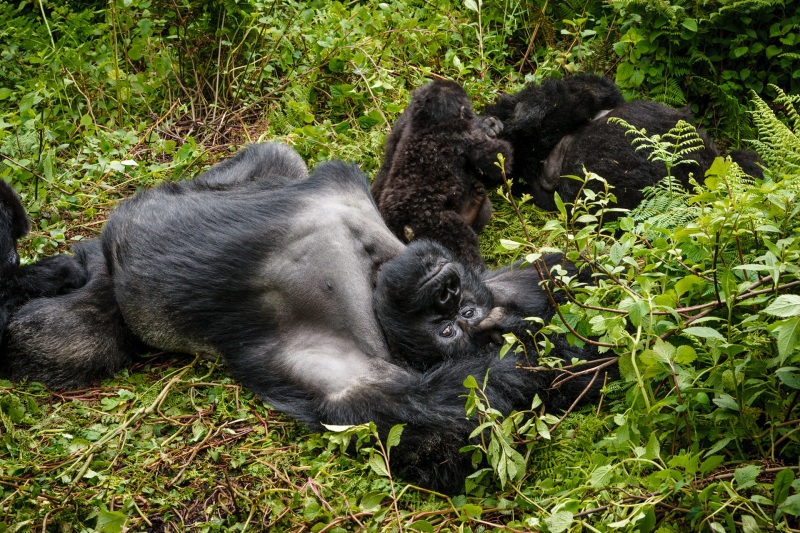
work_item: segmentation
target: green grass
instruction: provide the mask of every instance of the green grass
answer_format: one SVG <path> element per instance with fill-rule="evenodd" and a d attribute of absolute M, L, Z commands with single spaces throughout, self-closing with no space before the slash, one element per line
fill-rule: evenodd
<path fill-rule="evenodd" d="M 37 384 L 0 382 L 0 532 L 237 531 L 721 531 L 799 531 L 800 385 L 800 312 L 786 297 L 796 293 L 800 239 L 796 170 L 798 133 L 790 97 L 770 106 L 795 130 L 781 126 L 761 99 L 757 119 L 775 181 L 747 187 L 725 166 L 691 196 L 701 217 L 665 232 L 650 227 L 649 242 L 626 233 L 621 237 L 522 205 L 531 244 L 512 206 L 494 192 L 495 215 L 480 241 L 490 263 L 505 264 L 542 246 L 583 252 L 609 275 L 597 291 L 582 294 L 549 329 L 570 335 L 569 326 L 616 345 L 624 379 L 607 386 L 602 401 L 560 421 L 539 409 L 497 421 L 495 437 L 508 440 L 524 468 L 509 480 L 480 465 L 461 496 L 436 495 L 392 477 L 380 458 L 385 448 L 362 429 L 359 449 L 341 450 L 339 439 L 308 432 L 231 381 L 219 361 L 149 353 L 111 380 L 87 390 L 54 393 Z M 788 50 L 796 40 L 795 16 L 752 2 L 724 7 L 666 5 L 639 2 L 537 3 L 514 0 L 452 2 L 200 1 L 121 0 L 102 5 L 59 1 L 0 6 L 0 177 L 18 189 L 35 227 L 22 245 L 25 261 L 64 251 L 76 240 L 97 236 L 107 215 L 119 201 L 163 181 L 189 178 L 250 142 L 275 139 L 293 145 L 311 165 L 334 157 L 355 162 L 372 175 L 381 163 L 383 139 L 415 88 L 436 75 L 460 81 L 479 108 L 502 91 L 514 91 L 527 81 L 579 71 L 615 72 L 630 92 L 685 99 L 685 90 L 713 82 L 688 76 L 682 50 L 713 42 L 725 53 L 703 50 L 728 76 L 693 103 L 715 132 L 732 136 L 754 129 L 742 117 L 755 82 L 796 80 L 791 51 L 763 61 L 778 45 L 727 58 L 733 40 L 773 39 Z M 729 36 L 715 25 L 731 16 L 754 32 Z M 640 75 L 649 68 L 655 87 Z M 637 27 L 648 30 L 634 43 Z"/>

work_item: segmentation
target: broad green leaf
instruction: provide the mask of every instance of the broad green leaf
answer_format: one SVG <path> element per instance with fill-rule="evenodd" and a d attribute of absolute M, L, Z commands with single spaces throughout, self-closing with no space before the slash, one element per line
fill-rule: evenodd
<path fill-rule="evenodd" d="M 757 465 L 749 465 L 738 468 L 734 471 L 734 478 L 736 482 L 737 489 L 741 490 L 755 486 L 757 477 L 761 470 L 761 467 Z"/>
<path fill-rule="evenodd" d="M 750 515 L 743 515 L 741 517 L 743 533 L 759 533 L 762 531 L 754 517 Z"/>
<path fill-rule="evenodd" d="M 404 428 L 404 424 L 397 424 L 391 428 L 386 440 L 387 451 L 400 443 L 401 436 Z"/>
<path fill-rule="evenodd" d="M 776 371 L 776 375 L 783 384 L 791 388 L 796 389 L 800 389 L 800 376 L 794 371 L 800 370 L 796 367 L 782 367 Z"/>
<path fill-rule="evenodd" d="M 714 329 L 706 327 L 688 327 L 681 332 L 684 334 L 691 335 L 696 337 L 705 338 L 710 338 L 714 339 L 725 340 L 725 339 L 719 332 Z"/>
<path fill-rule="evenodd" d="M 573 521 L 573 513 L 566 511 L 560 511 L 544 519 L 550 533 L 560 533 L 567 530 Z"/>
<path fill-rule="evenodd" d="M 773 500 L 776 505 L 780 506 L 787 498 L 795 478 L 794 472 L 789 467 L 777 473 L 773 487 Z"/>
<path fill-rule="evenodd" d="M 127 516 L 121 512 L 117 511 L 100 510 L 97 517 L 96 528 L 97 530 L 104 533 L 118 533 L 122 531 L 127 521 Z"/>
<path fill-rule="evenodd" d="M 464 4 L 466 8 L 472 11 L 478 12 L 479 10 L 478 6 L 475 1 L 476 0 L 465 0 Z"/>
<path fill-rule="evenodd" d="M 697 32 L 698 28 L 698 26 L 696 20 L 691 18 L 686 19 L 682 21 L 682 26 L 692 32 Z"/>
<path fill-rule="evenodd" d="M 785 499 L 785 500 L 779 507 L 780 510 L 785 513 L 794 516 L 800 516 L 800 494 L 793 494 Z"/>
<path fill-rule="evenodd" d="M 370 458 L 368 462 L 371 469 L 377 474 L 383 477 L 388 477 L 388 472 L 383 457 L 377 454 L 373 454 Z"/>
<path fill-rule="evenodd" d="M 411 523 L 406 526 L 407 529 L 420 532 L 421 533 L 435 533 L 435 529 L 429 521 L 423 520 L 418 520 Z"/>
<path fill-rule="evenodd" d="M 381 502 L 389 496 L 385 493 L 379 492 L 369 492 L 362 497 L 359 507 L 364 511 L 374 513 L 379 511 L 381 507 Z"/>
<path fill-rule="evenodd" d="M 777 338 L 778 351 L 782 361 L 784 361 L 792 354 L 800 340 L 800 317 L 787 320 L 775 329 L 778 333 Z"/>
<path fill-rule="evenodd" d="M 764 313 L 781 317 L 789 317 L 800 316 L 800 295 L 785 294 L 777 297 L 768 307 L 763 310 Z"/>
<path fill-rule="evenodd" d="M 739 406 L 735 398 L 729 395 L 725 394 L 720 394 L 712 400 L 714 404 L 718 405 L 720 407 L 736 411 L 739 411 Z"/>

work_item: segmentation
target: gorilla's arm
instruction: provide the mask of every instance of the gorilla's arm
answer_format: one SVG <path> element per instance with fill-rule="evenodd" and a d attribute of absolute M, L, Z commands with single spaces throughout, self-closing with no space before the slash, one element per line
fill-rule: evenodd
<path fill-rule="evenodd" d="M 88 278 L 85 284 L 65 294 L 54 295 L 45 294 L 31 300 L 16 311 L 10 321 L 4 341 L 5 358 L 3 365 L 12 380 L 28 379 L 43 382 L 53 389 L 72 389 L 86 387 L 119 371 L 133 355 L 145 349 L 124 323 L 115 299 L 112 281 L 98 239 L 77 243 L 73 248 L 74 257 L 56 256 L 66 258 L 78 265 Z"/>

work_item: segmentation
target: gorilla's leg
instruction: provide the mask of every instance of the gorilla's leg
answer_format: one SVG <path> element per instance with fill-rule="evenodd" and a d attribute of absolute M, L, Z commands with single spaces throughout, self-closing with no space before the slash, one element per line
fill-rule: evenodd
<path fill-rule="evenodd" d="M 114 296 L 112 281 L 98 239 L 77 244 L 72 248 L 75 254 L 74 261 L 82 266 L 89 275 L 88 282 L 78 289 L 63 295 L 37 298 L 30 301 L 16 312 L 9 323 L 4 341 L 4 368 L 13 380 L 29 379 L 42 382 L 54 389 L 82 388 L 112 375 L 126 365 L 133 354 L 143 349 L 123 321 Z"/>
<path fill-rule="evenodd" d="M 245 185 L 254 181 L 269 180 L 279 187 L 295 181 L 306 179 L 309 174 L 305 163 L 296 151 L 286 145 L 278 143 L 263 143 L 251 145 L 240 151 L 232 158 L 214 166 L 196 178 L 192 182 L 196 184 L 219 190 L 226 187 L 237 185 Z"/>

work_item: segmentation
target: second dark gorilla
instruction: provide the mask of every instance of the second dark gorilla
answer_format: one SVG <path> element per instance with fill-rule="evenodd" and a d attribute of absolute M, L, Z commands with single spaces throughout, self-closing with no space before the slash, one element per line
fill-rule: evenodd
<path fill-rule="evenodd" d="M 103 362 L 96 337 L 110 334 L 100 325 L 97 331 L 53 329 L 40 335 L 71 341 L 72 356 L 66 363 L 50 357 L 51 370 L 40 372 L 41 352 L 25 351 L 26 340 L 18 334 L 51 310 L 51 317 L 83 312 L 95 289 L 99 301 L 120 312 L 133 334 L 153 349 L 221 354 L 233 376 L 271 405 L 319 431 L 323 424 L 358 424 L 374 420 L 384 437 L 394 424 L 406 424 L 400 446 L 392 451 L 392 472 L 427 487 L 448 492 L 459 491 L 470 468 L 470 458 L 460 453 L 477 421 L 465 418 L 462 381 L 471 374 L 481 381 L 491 367 L 486 393 L 490 406 L 504 413 L 528 407 L 535 393 L 545 396 L 549 409 L 567 408 L 586 386 L 588 376 L 569 381 L 560 390 L 548 391 L 553 375 L 522 370 L 517 365 L 528 362 L 523 355 L 510 354 L 500 361 L 497 346 L 489 341 L 466 345 L 469 349 L 420 368 L 404 359 L 411 354 L 393 349 L 381 330 L 399 326 L 386 318 L 376 285 L 394 264 L 415 264 L 418 250 L 438 256 L 438 249 L 422 242 L 407 248 L 385 227 L 369 193 L 365 177 L 353 166 L 338 162 L 320 163 L 309 177 L 298 155 L 285 145 L 255 145 L 190 182 L 171 183 L 137 195 L 114 210 L 101 236 L 102 249 L 88 244 L 83 251 L 106 264 L 112 277 L 92 276 L 85 288 L 59 298 L 30 302 L 38 306 L 18 315 L 9 330 L 16 343 L 15 367 L 20 378 L 28 368 L 49 385 L 76 385 L 58 366 L 81 360 L 83 368 Z M 479 276 L 459 276 L 460 294 L 482 294 L 518 318 L 547 312 L 549 305 L 530 270 L 504 270 Z M 562 358 L 592 358 L 595 353 L 563 345 Z M 121 343 L 109 347 L 119 363 Z M 101 299 L 112 288 L 116 302 Z M 488 328 L 505 328 L 505 317 Z M 455 281 L 444 285 L 445 292 L 455 289 Z M 404 267 L 395 275 L 410 276 Z M 456 271 L 473 272 L 460 264 Z"/>

